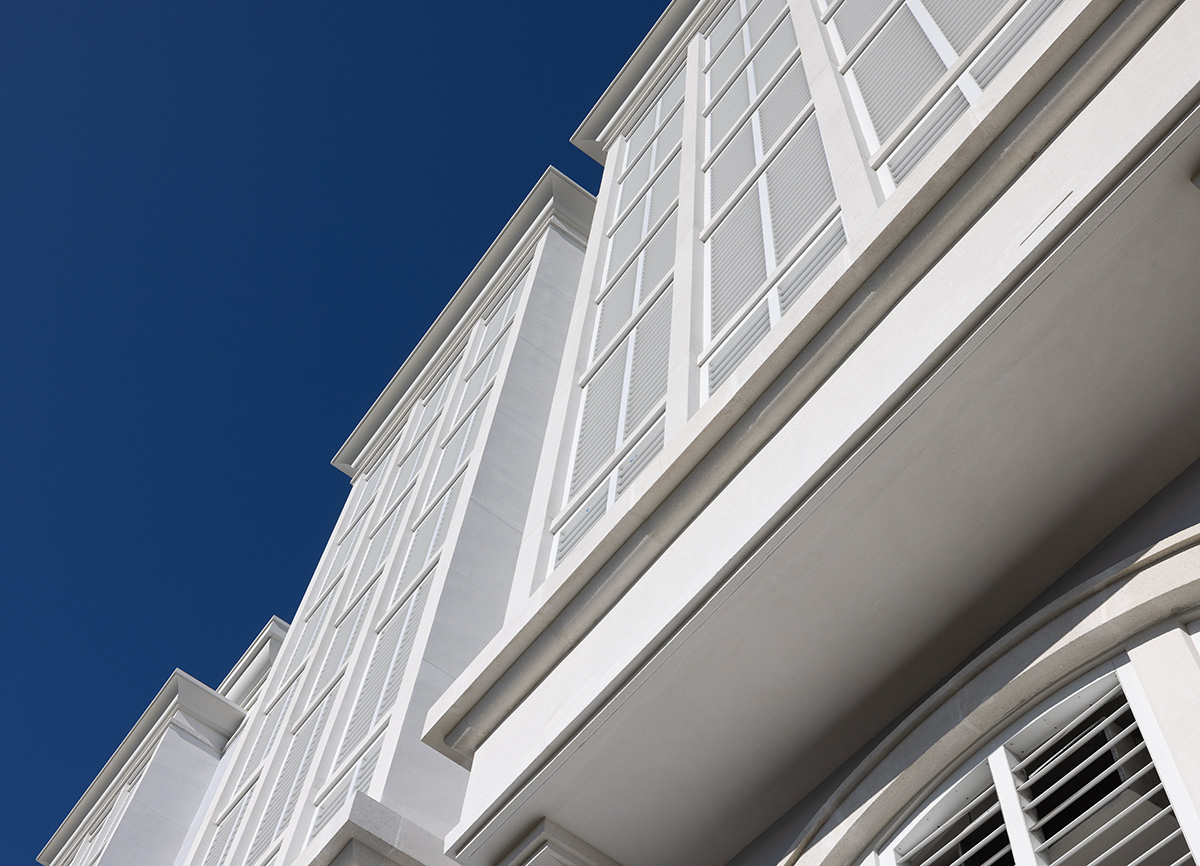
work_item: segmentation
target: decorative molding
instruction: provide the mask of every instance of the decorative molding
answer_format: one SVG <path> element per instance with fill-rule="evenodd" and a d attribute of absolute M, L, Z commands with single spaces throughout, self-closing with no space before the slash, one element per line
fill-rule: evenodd
<path fill-rule="evenodd" d="M 543 818 L 527 836 L 501 862 L 500 866 L 620 866 L 616 862 L 574 835 L 547 818 Z"/>

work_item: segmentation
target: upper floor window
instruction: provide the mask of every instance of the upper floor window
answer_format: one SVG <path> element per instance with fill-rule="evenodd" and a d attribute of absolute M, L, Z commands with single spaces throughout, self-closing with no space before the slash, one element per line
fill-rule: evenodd
<path fill-rule="evenodd" d="M 893 190 L 992 81 L 1026 41 L 1060 4 L 1061 0 L 878 0 L 837 0 L 826 4 L 825 21 L 871 156 L 871 168 L 876 170 L 885 193 Z"/>

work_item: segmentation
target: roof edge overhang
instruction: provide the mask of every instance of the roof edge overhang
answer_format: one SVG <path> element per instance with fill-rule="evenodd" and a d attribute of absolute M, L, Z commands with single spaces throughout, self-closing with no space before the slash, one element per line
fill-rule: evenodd
<path fill-rule="evenodd" d="M 570 226 L 582 237 L 587 236 L 595 200 L 594 196 L 551 165 L 544 173 L 408 357 L 332 459 L 332 465 L 352 477 L 356 474 L 373 438 L 450 335 L 511 254 L 531 232 L 541 226 L 543 217 L 553 216 Z"/>
<path fill-rule="evenodd" d="M 668 6 L 571 137 L 570 142 L 602 165 L 607 147 L 605 132 L 633 92 L 644 79 L 647 72 L 659 58 L 677 35 L 684 23 L 700 4 L 700 0 L 673 0 Z"/>
<path fill-rule="evenodd" d="M 252 642 L 215 691 L 219 694 L 235 701 L 239 700 L 237 693 L 244 682 L 261 676 L 264 670 L 269 668 L 290 627 L 288 623 L 277 616 L 272 616 Z M 263 649 L 269 649 L 269 653 L 264 656 Z"/>
<path fill-rule="evenodd" d="M 118 781 L 143 744 L 161 735 L 170 719 L 178 712 L 185 712 L 227 738 L 231 736 L 244 719 L 245 712 L 230 700 L 183 671 L 176 669 L 44 847 L 37 857 L 38 863 L 49 864 L 84 822 L 112 784 Z"/>

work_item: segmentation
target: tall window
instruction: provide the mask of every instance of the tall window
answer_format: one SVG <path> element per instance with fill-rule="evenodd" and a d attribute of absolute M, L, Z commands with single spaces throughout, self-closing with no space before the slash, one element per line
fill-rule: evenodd
<path fill-rule="evenodd" d="M 704 117 L 705 157 L 703 162 L 706 224 L 700 236 L 705 245 L 707 346 L 701 351 L 709 393 L 714 392 L 845 243 L 839 211 L 786 0 L 732 0 L 703 37 L 705 97 Z"/>
<path fill-rule="evenodd" d="M 554 562 L 558 564 L 662 446 L 669 348 L 672 279 L 675 260 L 685 70 L 681 67 L 670 76 L 668 82 L 622 138 L 613 212 L 608 222 L 602 283 L 594 302 L 586 369 L 579 383 L 583 391 L 576 423 L 568 484 L 556 529 Z"/>

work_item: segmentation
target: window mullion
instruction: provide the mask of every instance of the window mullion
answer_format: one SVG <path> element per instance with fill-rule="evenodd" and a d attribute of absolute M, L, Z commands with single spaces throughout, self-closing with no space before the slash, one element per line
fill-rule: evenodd
<path fill-rule="evenodd" d="M 1035 851 L 1033 838 L 1028 828 L 1028 821 L 1020 800 L 1020 795 L 1017 790 L 1013 769 L 1016 760 L 1007 748 L 1000 747 L 987 758 L 1009 839 L 1012 852 L 1016 866 L 1047 866 L 1045 859 Z"/>
<path fill-rule="evenodd" d="M 1200 718 L 1200 668 L 1188 634 L 1173 623 L 1169 628 L 1128 649 L 1130 663 L 1117 666 L 1117 676 L 1189 848 L 1200 852 L 1200 818 L 1196 804 L 1200 802 L 1200 752 L 1195 743 L 1196 718 Z"/>

